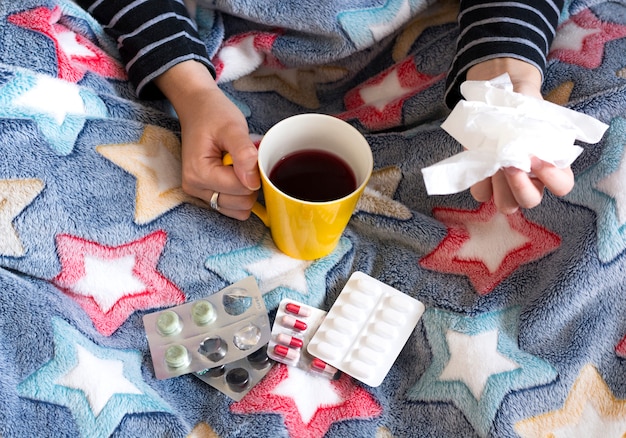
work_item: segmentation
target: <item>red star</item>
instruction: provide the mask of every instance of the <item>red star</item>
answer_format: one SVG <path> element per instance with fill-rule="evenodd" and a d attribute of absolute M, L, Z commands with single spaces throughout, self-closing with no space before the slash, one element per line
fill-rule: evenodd
<path fill-rule="evenodd" d="M 253 388 L 241 401 L 231 404 L 230 409 L 233 413 L 241 414 L 264 413 L 281 413 L 290 437 L 305 438 L 319 438 L 324 436 L 334 422 L 356 418 L 365 419 L 376 417 L 382 413 L 382 409 L 369 393 L 361 387 L 356 385 L 353 379 L 344 374 L 341 378 L 335 381 L 328 381 L 341 401 L 335 404 L 329 405 L 320 400 L 316 410 L 308 422 L 304 421 L 295 400 L 291 397 L 276 394 L 279 384 L 284 383 L 290 378 L 290 372 L 304 372 L 282 364 L 277 364 L 258 385 Z M 324 377 L 310 377 L 310 393 L 315 395 L 315 388 L 319 386 L 319 379 L 326 381 Z M 300 386 L 295 392 L 306 390 Z"/>
<path fill-rule="evenodd" d="M 563 62 L 574 64 L 590 69 L 594 69 L 600 66 L 602 62 L 605 43 L 626 36 L 626 26 L 614 23 L 603 22 L 594 15 L 589 9 L 585 9 L 560 25 L 549 55 L 549 59 L 558 59 Z"/>
<path fill-rule="evenodd" d="M 122 66 L 107 54 L 83 36 L 75 33 L 65 26 L 59 23 L 62 16 L 62 10 L 58 6 L 51 10 L 45 7 L 40 7 L 17 14 L 11 15 L 8 19 L 12 24 L 39 32 L 49 37 L 53 42 L 57 56 L 58 78 L 76 83 L 82 79 L 86 71 L 92 71 L 104 77 L 122 80 L 126 79 L 126 74 Z"/>
<path fill-rule="evenodd" d="M 156 269 L 157 264 L 168 237 L 164 231 L 157 231 L 151 234 L 132 242 L 115 247 L 106 246 L 77 237 L 64 234 L 57 236 L 57 249 L 62 267 L 61 271 L 52 281 L 83 308 L 92 320 L 97 330 L 107 336 L 116 331 L 135 310 L 178 305 L 185 301 L 185 295 Z"/>
<path fill-rule="evenodd" d="M 615 349 L 616 353 L 619 357 L 626 358 L 626 335 L 617 345 Z"/>
<path fill-rule="evenodd" d="M 467 276 L 479 294 L 484 295 L 490 292 L 503 280 L 523 264 L 539 259 L 559 246 L 560 240 L 559 236 L 538 225 L 527 220 L 520 211 L 508 216 L 498 213 L 493 202 L 483 204 L 476 210 L 472 211 L 442 208 L 436 208 L 433 212 L 434 217 L 448 226 L 448 234 L 435 249 L 420 260 L 420 265 L 425 268 L 442 272 Z"/>
<path fill-rule="evenodd" d="M 434 75 L 428 75 L 418 71 L 412 57 L 372 78 L 346 94 L 344 101 L 347 111 L 336 116 L 344 120 L 357 119 L 366 127 L 373 130 L 383 129 L 400 125 L 402 120 L 402 108 L 406 100 L 430 87 L 435 83 L 444 78 L 445 74 Z"/>

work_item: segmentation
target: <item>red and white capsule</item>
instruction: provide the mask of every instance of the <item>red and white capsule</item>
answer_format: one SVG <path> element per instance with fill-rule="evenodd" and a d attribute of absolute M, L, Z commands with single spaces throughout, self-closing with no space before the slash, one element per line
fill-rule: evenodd
<path fill-rule="evenodd" d="M 276 339 L 277 343 L 293 348 L 300 349 L 303 347 L 303 340 L 299 338 L 282 333 L 281 333 L 277 335 Z"/>
<path fill-rule="evenodd" d="M 314 358 L 312 362 L 311 363 L 311 368 L 316 371 L 331 375 L 332 375 L 336 374 L 338 370 L 325 362 L 322 360 L 318 358 Z"/>
<path fill-rule="evenodd" d="M 285 307 L 285 311 L 294 315 L 300 316 L 303 317 L 307 317 L 311 315 L 311 311 L 310 308 L 290 302 L 291 303 L 287 303 Z"/>
<path fill-rule="evenodd" d="M 296 349 L 289 348 L 283 345 L 275 345 L 273 350 L 276 355 L 280 357 L 284 358 L 289 361 L 296 361 L 299 359 L 300 355 L 299 351 L 295 350 Z"/>
<path fill-rule="evenodd" d="M 305 322 L 295 318 L 295 317 L 288 315 L 284 315 L 282 318 L 282 325 L 285 327 L 292 328 L 296 330 L 303 331 L 307 330 L 307 325 Z"/>

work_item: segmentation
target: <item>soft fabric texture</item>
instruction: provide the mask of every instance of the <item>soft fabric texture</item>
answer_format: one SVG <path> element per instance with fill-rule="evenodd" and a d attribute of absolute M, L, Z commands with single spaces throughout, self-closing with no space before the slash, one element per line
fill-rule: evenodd
<path fill-rule="evenodd" d="M 5 437 L 316 437 L 449 437 L 622 436 L 626 431 L 626 150 L 626 2 L 575 0 L 567 2 L 548 61 L 544 94 L 551 101 L 599 119 L 610 126 L 599 144 L 586 146 L 573 165 L 577 181 L 573 192 L 561 199 L 547 192 L 541 206 L 506 216 L 496 213 L 493 203 L 477 204 L 467 191 L 449 196 L 427 196 L 421 169 L 460 152 L 462 147 L 439 127 L 448 113 L 443 101 L 445 74 L 453 55 L 456 37 L 454 2 L 433 5 L 408 26 L 395 30 L 367 56 L 353 56 L 343 65 L 307 64 L 307 41 L 281 39 L 280 28 L 252 32 L 235 19 L 216 23 L 207 8 L 196 10 L 199 32 L 207 38 L 224 37 L 213 48 L 221 86 L 247 117 L 255 139 L 283 117 L 302 112 L 323 112 L 345 119 L 366 134 L 376 162 L 373 176 L 336 250 L 315 262 L 290 259 L 276 249 L 266 228 L 255 216 L 242 223 L 225 217 L 182 193 L 179 126 L 164 102 L 138 102 L 121 66 L 115 45 L 88 14 L 66 0 L 27 0 L 0 2 L 0 370 L 0 436 Z M 238 403 L 192 375 L 156 380 L 142 321 L 143 314 L 205 297 L 251 275 L 255 276 L 272 319 L 279 302 L 287 297 L 328 311 L 352 272 L 362 271 L 423 302 L 427 309 L 380 387 L 371 388 L 346 375 L 331 381 L 279 364 Z M 271 57 L 276 46 L 300 59 L 302 67 L 285 69 Z M 389 1 L 389 15 L 360 12 L 382 27 L 392 26 L 396 2 Z M 354 24 L 362 31 L 373 23 L 368 21 Z"/>

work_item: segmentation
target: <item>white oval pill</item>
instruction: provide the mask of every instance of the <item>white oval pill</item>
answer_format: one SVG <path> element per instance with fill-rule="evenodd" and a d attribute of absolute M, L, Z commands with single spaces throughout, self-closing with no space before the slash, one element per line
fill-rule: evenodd
<path fill-rule="evenodd" d="M 369 348 L 379 353 L 384 353 L 388 348 L 389 344 L 388 340 L 373 334 L 365 337 L 363 343 Z"/>
<path fill-rule="evenodd" d="M 395 294 L 397 295 L 392 295 L 387 298 L 386 303 L 387 306 L 393 309 L 403 313 L 410 313 L 413 309 L 413 301 L 411 300 L 406 296 Z"/>
<path fill-rule="evenodd" d="M 381 293 L 381 289 L 379 284 L 370 279 L 364 278 L 360 278 L 357 283 L 357 289 L 371 296 L 376 296 Z"/>
<path fill-rule="evenodd" d="M 357 327 L 354 322 L 342 317 L 336 317 L 331 320 L 332 322 L 331 324 L 333 328 L 341 332 L 351 335 L 355 333 L 357 329 Z"/>
<path fill-rule="evenodd" d="M 359 360 L 354 360 L 350 362 L 348 367 L 350 375 L 357 378 L 364 378 L 368 377 L 372 367 L 369 365 Z"/>
<path fill-rule="evenodd" d="M 340 308 L 341 315 L 346 318 L 352 321 L 359 321 L 363 320 L 365 316 L 363 310 L 358 308 L 351 304 L 343 304 Z"/>
<path fill-rule="evenodd" d="M 374 301 L 371 296 L 364 293 L 360 291 L 355 290 L 350 292 L 348 296 L 348 301 L 355 306 L 361 309 L 367 309 L 373 307 Z"/>
<path fill-rule="evenodd" d="M 391 309 L 382 309 L 380 316 L 381 320 L 394 326 L 401 326 L 406 322 L 406 317 L 401 313 Z"/>
<path fill-rule="evenodd" d="M 396 337 L 398 332 L 395 328 L 387 323 L 379 321 L 373 324 L 370 328 L 372 332 L 384 338 L 390 339 Z"/>
<path fill-rule="evenodd" d="M 331 362 L 339 358 L 341 353 L 340 354 L 340 349 L 326 342 L 321 342 L 317 346 L 316 350 L 317 354 L 316 355 L 327 362 Z"/>
<path fill-rule="evenodd" d="M 343 348 L 349 345 L 351 340 L 349 336 L 334 330 L 330 329 L 324 333 L 324 338 L 326 342 L 330 344 L 338 347 Z"/>
<path fill-rule="evenodd" d="M 368 364 L 373 366 L 377 364 L 379 362 L 377 354 L 368 348 L 360 348 L 356 353 L 356 357 L 361 361 Z"/>

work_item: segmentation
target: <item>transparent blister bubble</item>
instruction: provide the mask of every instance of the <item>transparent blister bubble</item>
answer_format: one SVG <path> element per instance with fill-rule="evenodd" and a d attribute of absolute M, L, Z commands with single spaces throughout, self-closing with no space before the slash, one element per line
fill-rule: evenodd
<path fill-rule="evenodd" d="M 425 310 L 423 303 L 384 283 L 362 272 L 354 272 L 351 277 L 313 336 L 307 346 L 308 353 L 370 386 L 375 387 L 381 384 Z"/>
<path fill-rule="evenodd" d="M 243 326 L 233 334 L 233 344 L 242 351 L 246 351 L 251 349 L 258 345 L 260 339 L 262 335 L 261 329 L 257 325 L 253 324 L 248 324 L 250 325 Z"/>
<path fill-rule="evenodd" d="M 144 315 L 143 320 L 152 358 L 155 374 L 158 379 L 165 379 L 215 367 L 244 358 L 267 344 L 271 335 L 271 329 L 267 310 L 255 279 L 251 276 L 205 298 L 185 303 L 181 305 Z"/>
<path fill-rule="evenodd" d="M 268 357 L 266 344 L 249 355 L 236 361 L 199 371 L 194 373 L 196 377 L 225 394 L 236 401 L 240 401 L 270 370 L 275 363 Z"/>
<path fill-rule="evenodd" d="M 335 378 L 339 376 L 338 370 L 330 366 L 321 360 L 313 357 L 307 350 L 308 343 L 326 316 L 325 311 L 288 299 L 283 299 L 279 304 L 273 326 L 270 340 L 268 344 L 268 356 L 276 361 L 308 371 L 311 371 L 329 378 Z"/>

